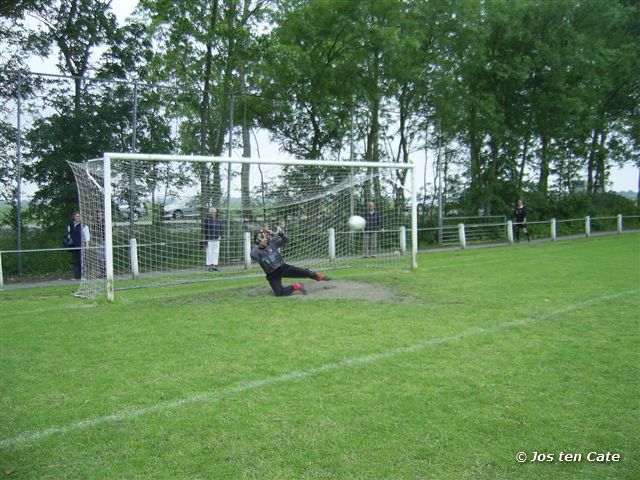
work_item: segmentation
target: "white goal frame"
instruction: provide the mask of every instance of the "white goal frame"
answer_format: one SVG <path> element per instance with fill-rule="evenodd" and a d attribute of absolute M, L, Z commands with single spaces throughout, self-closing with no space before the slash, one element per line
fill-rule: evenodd
<path fill-rule="evenodd" d="M 408 170 L 410 175 L 411 187 L 407 188 L 403 185 L 398 185 L 409 193 L 410 199 L 411 235 L 411 269 L 417 269 L 417 248 L 418 242 L 417 219 L 417 179 L 414 163 L 347 161 L 307 160 L 293 159 L 259 159 L 253 158 L 195 155 L 147 154 L 137 153 L 117 153 L 112 152 L 103 154 L 103 186 L 111 186 L 111 165 L 113 160 L 134 161 L 180 161 L 198 163 L 243 164 L 297 166 L 342 167 Z M 113 253 L 113 227 L 111 222 L 107 221 L 104 228 L 105 270 L 107 300 L 113 301 L 115 296 Z M 112 201 L 111 188 L 103 188 L 104 202 L 104 215 L 106 219 L 112 218 Z"/>

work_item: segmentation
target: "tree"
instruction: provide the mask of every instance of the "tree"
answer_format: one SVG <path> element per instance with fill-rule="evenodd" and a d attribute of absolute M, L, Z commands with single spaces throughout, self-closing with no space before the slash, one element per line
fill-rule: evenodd
<path fill-rule="evenodd" d="M 251 50 L 253 31 L 253 22 L 259 20 L 262 10 L 268 2 L 244 0 L 217 0 L 209 3 L 195 2 L 167 2 L 160 0 L 144 0 L 139 3 L 145 12 L 150 15 L 153 38 L 159 47 L 155 54 L 156 78 L 176 80 L 187 93 L 182 95 L 183 113 L 187 118 L 183 136 L 182 150 L 186 152 L 193 151 L 203 154 L 221 155 L 225 145 L 226 134 L 230 127 L 229 117 L 230 95 L 239 89 L 242 95 L 247 94 L 247 51 Z M 204 204 L 220 205 L 222 191 L 220 163 L 213 163 L 210 172 L 205 163 L 199 166 L 200 185 Z M 248 169 L 243 172 L 243 205 L 248 201 Z M 244 130 L 242 135 L 244 153 L 250 155 L 250 148 L 248 130 Z"/>

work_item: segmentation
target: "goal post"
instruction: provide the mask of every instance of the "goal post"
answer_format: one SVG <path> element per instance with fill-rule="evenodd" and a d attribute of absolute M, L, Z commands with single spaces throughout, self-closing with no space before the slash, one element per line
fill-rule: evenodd
<path fill-rule="evenodd" d="M 91 242 L 83 247 L 83 277 L 78 295 L 89 296 L 106 293 L 108 299 L 113 300 L 116 289 L 227 279 L 263 275 L 257 264 L 248 257 L 255 233 L 266 224 L 273 230 L 283 221 L 291 241 L 281 249 L 286 261 L 315 271 L 354 267 L 417 269 L 417 181 L 413 164 L 370 162 L 285 159 L 265 159 L 188 155 L 105 153 L 102 158 L 71 164 L 79 191 L 80 209 L 91 234 Z M 347 219 L 352 215 L 365 215 L 367 202 L 373 202 L 383 221 L 370 232 L 354 232 L 348 228 Z M 218 239 L 209 238 L 204 223 L 212 208 L 217 209 Z M 207 253 L 212 241 L 215 247 Z"/>

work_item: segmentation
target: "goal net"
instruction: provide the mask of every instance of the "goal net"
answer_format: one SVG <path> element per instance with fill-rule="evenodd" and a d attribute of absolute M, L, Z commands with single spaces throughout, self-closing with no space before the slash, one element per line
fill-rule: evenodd
<path fill-rule="evenodd" d="M 417 234 L 410 182 L 413 178 L 413 164 L 309 161 L 305 160 L 271 161 L 217 157 L 129 154 L 106 154 L 104 158 L 71 164 L 79 191 L 80 210 L 92 237 L 82 250 L 82 279 L 78 295 L 91 297 L 105 293 L 113 300 L 113 290 L 264 275 L 258 265 L 249 258 L 254 236 L 262 228 L 276 229 L 279 224 L 284 223 L 290 241 L 280 250 L 287 263 L 317 271 L 354 267 L 409 269 L 416 267 L 415 258 Z M 347 220 L 353 215 L 366 216 L 370 201 L 381 219 L 365 231 L 352 231 Z M 217 209 L 215 227 L 211 227 L 212 207 Z"/>

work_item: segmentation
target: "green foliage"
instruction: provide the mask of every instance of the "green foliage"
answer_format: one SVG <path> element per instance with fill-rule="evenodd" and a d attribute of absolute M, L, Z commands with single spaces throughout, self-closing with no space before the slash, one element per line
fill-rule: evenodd
<path fill-rule="evenodd" d="M 28 252 L 28 250 L 51 249 L 59 249 L 65 232 L 64 225 L 53 226 L 47 230 L 27 228 L 23 226 L 21 233 L 21 245 L 24 252 L 20 256 L 16 253 L 5 253 L 2 257 L 2 268 L 5 282 L 13 283 L 27 280 L 31 282 L 44 279 L 72 278 L 72 273 L 71 257 L 68 251 L 36 252 Z M 17 247 L 15 226 L 9 227 L 0 227 L 0 251 L 15 251 Z M 21 265 L 22 277 L 18 277 L 19 267 L 19 261 Z"/>
<path fill-rule="evenodd" d="M 73 179 L 65 161 L 83 161 L 109 150 L 222 154 L 229 147 L 251 156 L 250 128 L 264 128 L 285 152 L 303 158 L 344 158 L 348 149 L 355 159 L 403 162 L 426 147 L 442 145 L 447 193 L 459 202 L 454 208 L 490 214 L 509 210 L 516 197 L 524 192 L 545 216 L 555 211 L 554 187 L 567 194 L 573 182 L 586 174 L 587 194 L 604 193 L 611 165 L 638 163 L 638 93 L 640 4 L 623 0 L 483 2 L 372 0 L 309 0 L 182 2 L 140 0 L 137 19 L 118 29 L 108 2 L 96 0 L 42 2 L 34 0 L 9 6 L 0 34 L 10 58 L 0 60 L 8 68 L 19 68 L 31 52 L 46 54 L 56 46 L 62 72 L 84 77 L 92 68 L 99 79 L 137 80 L 137 123 L 134 141 L 132 116 L 134 97 L 132 83 L 96 85 L 78 78 L 64 88 L 25 79 L 23 97 L 28 104 L 38 92 L 46 101 L 30 108 L 43 114 L 29 125 L 25 145 L 25 178 L 39 187 L 34 213 L 48 225 L 76 207 Z M 5 198 L 14 198 L 16 169 L 11 114 L 2 104 L 0 124 L 0 187 Z M 223 189 L 219 168 L 202 165 L 190 174 L 198 183 L 203 204 L 218 204 Z M 3 99 L 16 97 L 16 80 L 0 75 Z M 228 145 L 230 92 L 236 97 L 233 115 L 238 126 Z M 559 207 L 559 211 L 578 212 L 587 205 L 578 204 Z M 181 122 L 176 139 L 169 126 L 172 119 Z M 402 190 L 395 191 L 396 209 L 404 203 Z M 381 187 L 375 183 L 369 193 L 381 200 Z M 594 207 L 608 209 L 609 201 L 592 200 Z M 27 15 L 36 19 L 38 29 L 23 22 Z M 99 46 L 106 48 L 100 60 L 92 56 Z M 244 169 L 241 178 L 247 185 L 250 171 Z M 242 190 L 246 211 L 250 192 Z M 548 199 L 532 196 L 535 189 Z"/>
<path fill-rule="evenodd" d="M 639 215 L 640 209 L 636 206 L 634 201 L 612 192 L 601 194 L 589 195 L 585 192 L 579 192 L 568 195 L 556 196 L 545 196 L 538 192 L 522 195 L 527 209 L 529 220 L 548 220 L 552 218 L 561 219 L 576 219 L 583 218 L 588 215 L 593 216 Z M 511 215 L 513 211 L 506 211 L 505 214 Z"/>

